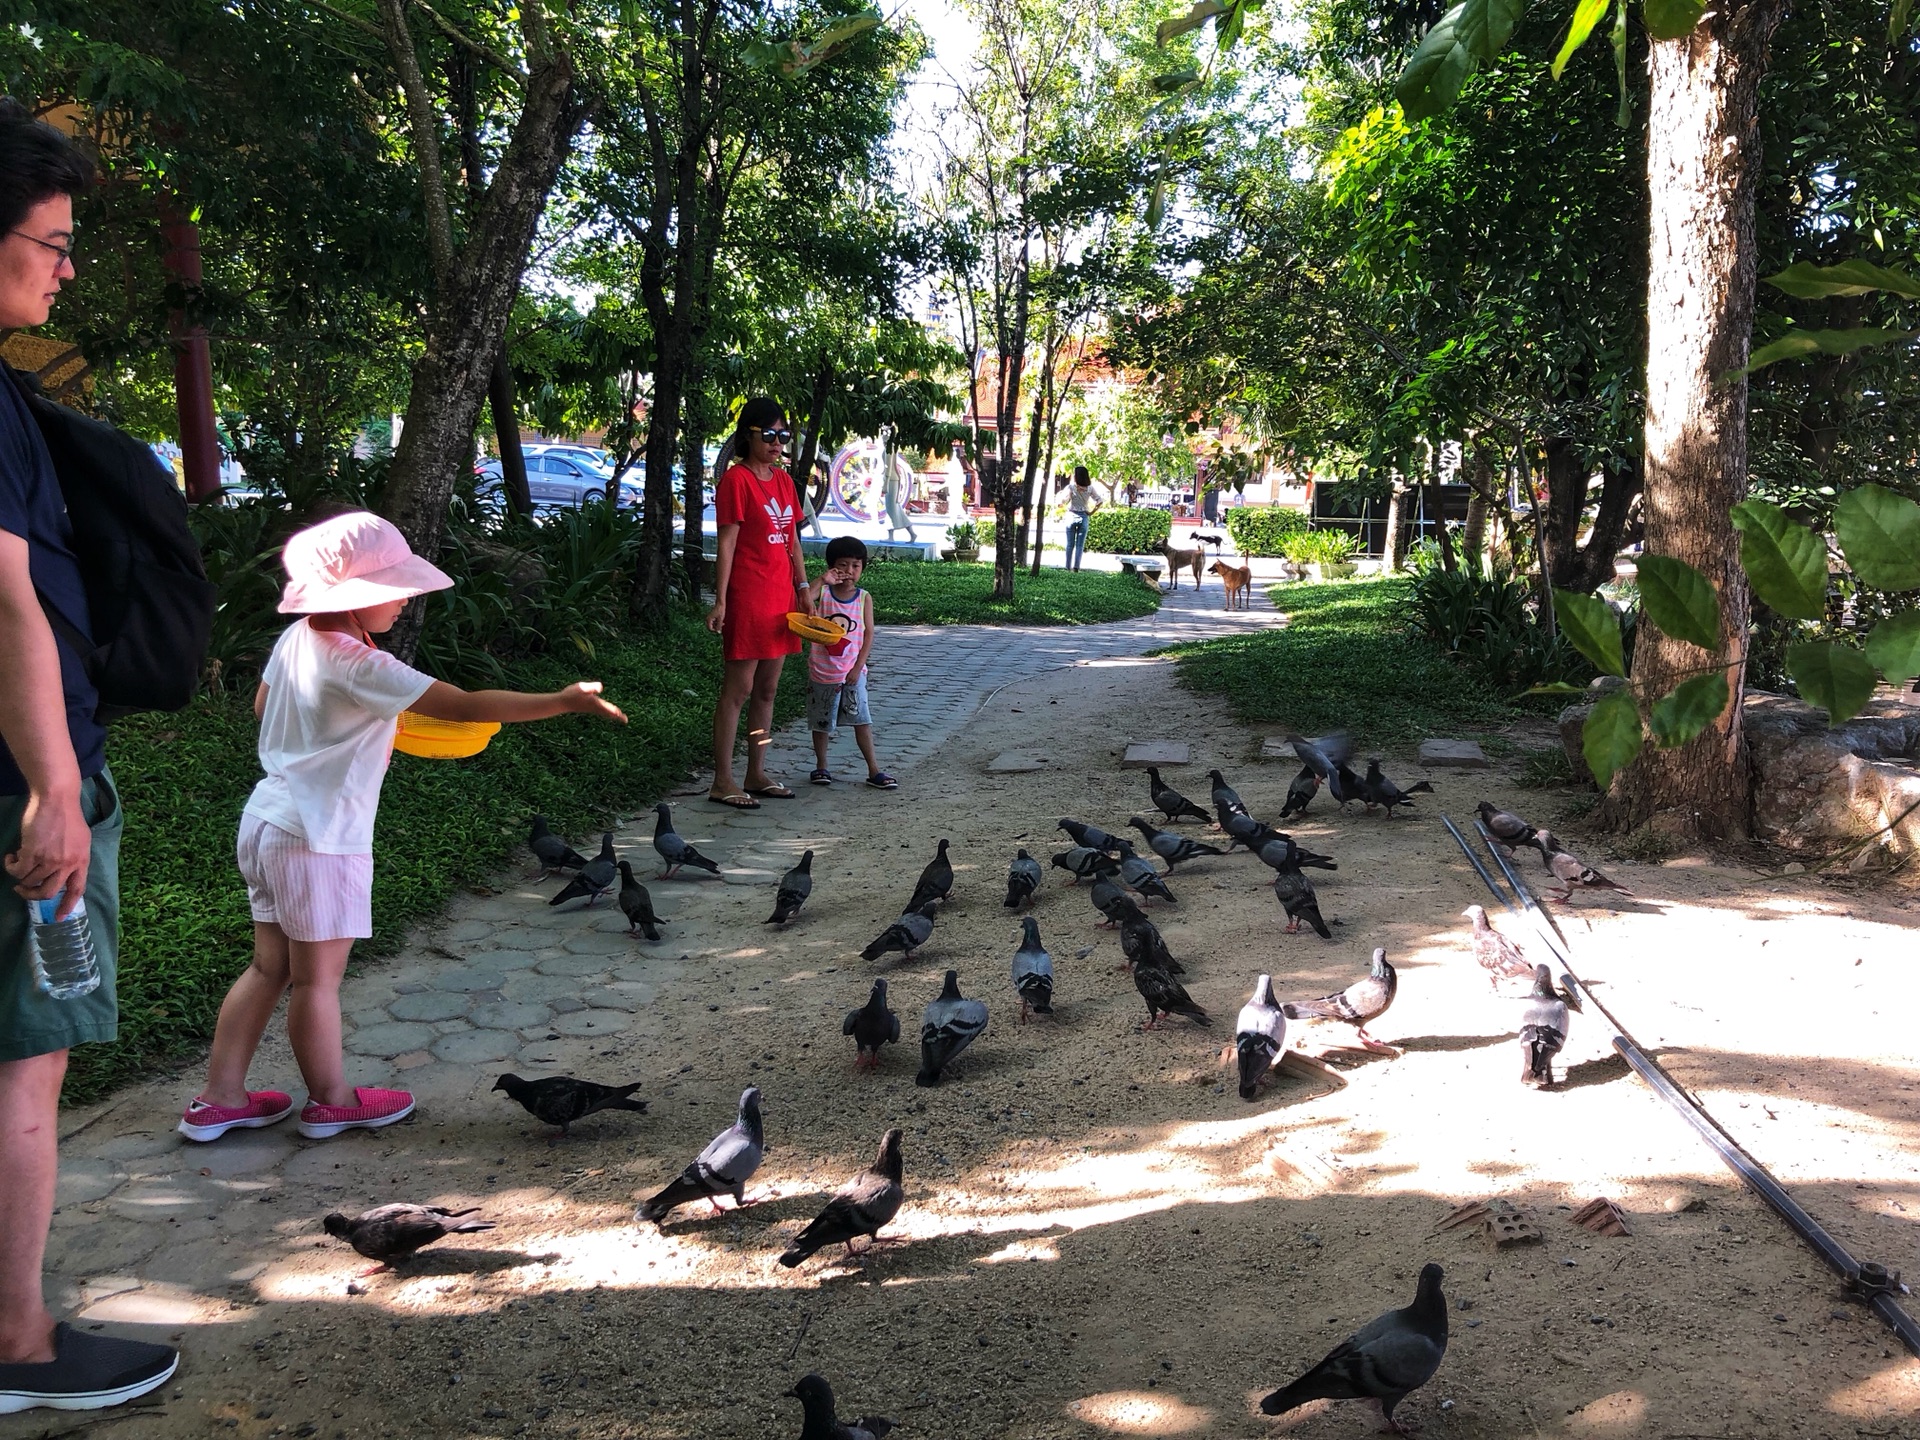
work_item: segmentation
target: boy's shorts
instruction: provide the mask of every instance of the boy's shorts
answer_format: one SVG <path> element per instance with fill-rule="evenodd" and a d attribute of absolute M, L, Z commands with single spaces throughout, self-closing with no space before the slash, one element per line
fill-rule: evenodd
<path fill-rule="evenodd" d="M 237 845 L 238 865 L 248 890 L 252 918 L 257 922 L 274 923 L 292 940 L 310 942 L 371 937 L 371 914 L 372 854 L 323 854 L 309 850 L 304 839 L 255 815 L 243 813 Z"/>
<path fill-rule="evenodd" d="M 11 877 L 0 876 L 0 1061 L 22 1060 L 87 1044 L 117 1040 L 117 955 L 119 931 L 119 848 L 124 821 L 117 789 L 107 770 L 82 782 L 81 805 L 92 835 L 85 897 L 87 916 L 101 980 L 96 990 L 75 999 L 55 1000 L 41 991 L 33 980 L 26 903 L 15 893 Z M 18 850 L 21 822 L 28 796 L 0 796 L 0 855 Z"/>
<path fill-rule="evenodd" d="M 843 683 L 826 683 L 810 680 L 807 709 L 810 731 L 832 735 L 840 723 L 867 727 L 872 723 L 864 669 L 859 675 Z"/>

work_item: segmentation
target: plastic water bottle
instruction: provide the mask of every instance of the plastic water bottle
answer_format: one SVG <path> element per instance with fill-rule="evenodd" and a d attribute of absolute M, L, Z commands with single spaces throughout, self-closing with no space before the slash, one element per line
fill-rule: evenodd
<path fill-rule="evenodd" d="M 55 920 L 63 896 L 57 895 L 52 898 L 26 901 L 28 909 L 31 961 L 35 982 L 49 997 L 62 1000 L 82 997 L 99 987 L 100 977 L 83 898 L 64 920 Z"/>

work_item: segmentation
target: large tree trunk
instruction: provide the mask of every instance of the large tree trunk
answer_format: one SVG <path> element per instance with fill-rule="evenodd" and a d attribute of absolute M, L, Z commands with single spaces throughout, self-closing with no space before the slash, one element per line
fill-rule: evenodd
<path fill-rule="evenodd" d="M 1405 487 L 1396 479 L 1393 483 L 1386 520 L 1383 559 L 1384 569 L 1391 574 L 1404 570 L 1406 554 L 1406 522 L 1404 513 Z"/>
<path fill-rule="evenodd" d="M 1644 501 L 1647 551 L 1692 563 L 1720 589 L 1721 643 L 1710 658 L 1686 642 L 1665 636 L 1642 614 L 1632 676 L 1643 703 L 1655 700 L 1708 663 L 1726 666 L 1731 701 L 1720 717 L 1687 745 L 1671 750 L 1648 749 L 1617 783 L 1610 807 L 1615 820 L 1634 827 L 1657 818 L 1662 829 L 1697 837 L 1741 837 L 1749 833 L 1751 791 L 1741 715 L 1750 601 L 1728 512 L 1747 492 L 1747 383 L 1736 375 L 1748 361 L 1756 272 L 1754 204 L 1761 162 L 1756 102 L 1771 39 L 1786 0 L 1747 0 L 1714 8 L 1688 36 L 1651 45 L 1647 165 L 1651 212 Z"/>
<path fill-rule="evenodd" d="M 492 420 L 502 471 L 502 489 L 510 514 L 522 517 L 530 516 L 532 510 L 525 456 L 520 439 L 514 379 L 504 345 L 496 357 L 489 384 L 489 397 Z"/>
<path fill-rule="evenodd" d="M 1571 438 L 1559 437 L 1546 442 L 1546 476 L 1548 495 L 1542 532 L 1547 572 L 1553 587 L 1587 594 L 1611 580 L 1632 500 L 1642 490 L 1644 466 L 1637 456 L 1604 467 L 1601 495 L 1585 545 L 1577 543 L 1590 491 L 1590 471 Z"/>

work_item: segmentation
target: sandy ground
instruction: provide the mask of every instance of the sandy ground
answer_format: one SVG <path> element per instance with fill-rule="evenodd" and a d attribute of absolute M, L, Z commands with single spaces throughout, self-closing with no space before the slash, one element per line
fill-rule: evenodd
<path fill-rule="evenodd" d="M 1162 662 L 1108 662 L 1012 686 L 892 795 L 808 792 L 777 816 L 763 855 L 818 849 L 814 901 L 785 934 L 762 928 L 772 887 L 655 882 L 662 912 L 703 913 L 651 948 L 655 996 L 623 1040 L 549 1047 L 576 1074 L 644 1080 L 652 1114 L 595 1118 L 556 1146 L 474 1074 L 403 1127 L 306 1148 L 285 1180 L 216 1219 L 164 1221 L 228 1262 L 181 1286 L 185 1366 L 160 1410 L 113 1412 L 115 1432 L 142 1435 L 764 1437 L 799 1434 L 798 1406 L 780 1393 L 810 1368 L 830 1376 L 848 1414 L 886 1413 L 911 1437 L 1360 1436 L 1373 1422 L 1361 1406 L 1322 1404 L 1270 1421 L 1256 1402 L 1379 1311 L 1406 1302 L 1423 1261 L 1443 1263 L 1454 1330 L 1444 1367 L 1400 1412 L 1438 1437 L 1920 1436 L 1920 1367 L 1612 1054 L 1599 1016 L 1576 1017 L 1559 1088 L 1538 1094 L 1518 1085 L 1517 999 L 1494 995 L 1466 946 L 1462 907 L 1488 898 L 1436 819 L 1486 797 L 1543 820 L 1600 861 L 1562 796 L 1519 791 L 1502 774 L 1441 773 L 1413 819 L 1334 814 L 1323 796 L 1293 833 L 1340 860 L 1320 890 L 1336 939 L 1285 935 L 1261 865 L 1242 854 L 1182 866 L 1159 922 L 1215 1026 L 1138 1030 L 1146 1013 L 1085 893 L 1051 868 L 1035 913 L 1057 966 L 1056 1019 L 1019 1025 L 1006 970 L 1018 928 L 999 905 L 1014 846 L 1049 853 L 1063 813 L 1117 828 L 1145 804 L 1145 777 L 1117 765 L 1125 739 L 1186 738 L 1198 763 L 1167 777 L 1205 802 L 1207 763 L 1223 763 L 1257 814 L 1276 814 L 1293 767 L 1257 761 L 1259 738 L 1179 688 Z M 1920 1275 L 1920 1067 L 1914 1059 L 1914 896 L 1685 859 L 1610 866 L 1638 898 L 1581 904 L 1566 922 L 1583 973 L 1648 1046 L 1856 1253 Z M 1403 1059 L 1345 1056 L 1347 1088 L 1282 1076 L 1256 1105 L 1240 1101 L 1218 1055 L 1256 973 L 1270 970 L 1283 997 L 1325 994 L 1357 976 L 1378 943 L 1400 968 L 1400 998 L 1374 1032 L 1405 1047 Z M 832 1255 L 786 1272 L 776 1254 L 893 1124 L 904 1128 L 908 1201 L 886 1245 L 860 1267 Z M 764 1087 L 769 1151 L 744 1213 L 681 1212 L 662 1230 L 634 1223 L 633 1208 L 723 1127 L 744 1084 Z M 319 1233 L 319 1213 L 400 1198 L 480 1206 L 501 1228 L 429 1251 L 412 1275 L 351 1282 L 366 1263 Z M 937 1090 L 914 1087 L 917 1016 L 949 965 L 992 1009 L 991 1027 Z M 920 958 L 869 966 L 856 951 L 893 916 L 939 835 L 952 838 L 960 884 Z M 887 974 L 907 1036 L 876 1077 L 855 1074 L 839 1020 Z M 1497 1196 L 1533 1210 L 1544 1242 L 1502 1251 L 1474 1230 L 1435 1230 L 1456 1204 Z M 177 1111 L 177 1080 L 128 1092 L 74 1146 L 141 1117 L 148 1146 Z M 65 1282 L 112 1269 L 116 1227 L 164 1223 L 119 1213 L 56 1255 Z M 1603 1238 L 1568 1224 L 1569 1210 L 1601 1195 L 1628 1212 L 1631 1238 Z M 74 1420 L 42 1413 L 0 1420 L 0 1439 L 66 1434 Z M 985 775 L 992 754 L 1017 747 L 1049 757 L 1040 774 Z M 710 809 L 686 805 L 682 833 L 724 845 Z M 534 907 L 547 891 L 502 881 Z M 1344 1036 L 1307 1031 L 1316 1054 Z"/>

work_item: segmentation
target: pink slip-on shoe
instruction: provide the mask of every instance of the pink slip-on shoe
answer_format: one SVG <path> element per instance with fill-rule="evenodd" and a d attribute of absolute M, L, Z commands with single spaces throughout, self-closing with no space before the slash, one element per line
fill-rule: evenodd
<path fill-rule="evenodd" d="M 356 1086 L 355 1097 L 359 1103 L 354 1106 L 325 1106 L 309 1101 L 301 1111 L 298 1128 L 302 1135 L 311 1139 L 330 1138 L 350 1129 L 375 1129 L 398 1122 L 412 1113 L 415 1107 L 414 1097 L 406 1091 Z"/>
<path fill-rule="evenodd" d="M 188 1139 L 199 1142 L 214 1141 L 233 1128 L 260 1128 L 277 1123 L 292 1114 L 293 1104 L 290 1095 L 273 1091 L 248 1091 L 248 1105 L 241 1107 L 222 1107 L 209 1104 L 197 1097 L 191 1102 L 177 1128 Z"/>

